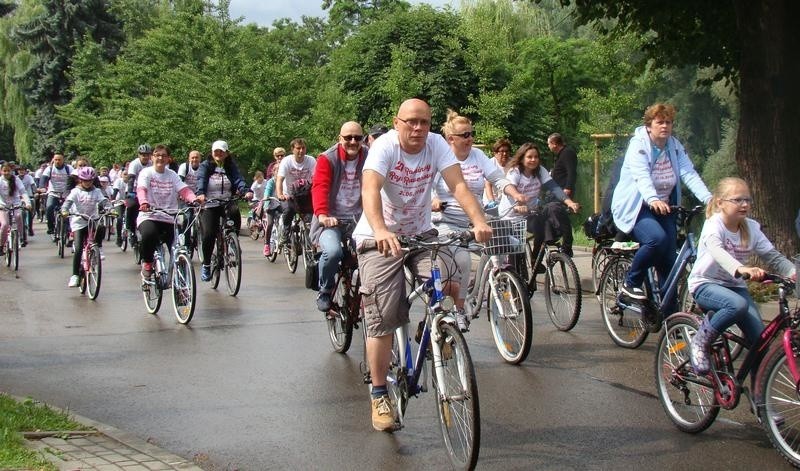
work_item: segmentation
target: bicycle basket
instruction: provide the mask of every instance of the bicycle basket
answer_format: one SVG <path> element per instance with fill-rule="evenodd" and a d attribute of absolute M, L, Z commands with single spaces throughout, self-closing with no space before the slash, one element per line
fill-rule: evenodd
<path fill-rule="evenodd" d="M 491 238 L 486 244 L 484 248 L 484 253 L 490 255 L 514 254 L 524 252 L 524 245 L 526 238 L 526 230 L 527 222 L 525 218 L 517 218 L 515 219 L 501 219 L 489 220 L 488 223 L 493 232 Z"/>

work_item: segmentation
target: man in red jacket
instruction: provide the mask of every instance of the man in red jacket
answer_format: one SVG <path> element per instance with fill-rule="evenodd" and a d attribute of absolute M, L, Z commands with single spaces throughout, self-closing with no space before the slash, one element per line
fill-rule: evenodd
<path fill-rule="evenodd" d="M 317 300 L 317 306 L 319 310 L 326 313 L 331 307 L 331 298 L 339 262 L 343 256 L 341 243 L 345 236 L 349 238 L 355 223 L 362 213 L 361 192 L 361 174 L 368 149 L 362 143 L 364 139 L 362 127 L 358 123 L 350 121 L 343 124 L 341 128 L 338 143 L 319 155 L 312 181 L 312 201 L 314 214 L 311 225 L 310 234 L 313 242 L 319 246 L 321 254 L 319 261 L 319 294 Z"/>

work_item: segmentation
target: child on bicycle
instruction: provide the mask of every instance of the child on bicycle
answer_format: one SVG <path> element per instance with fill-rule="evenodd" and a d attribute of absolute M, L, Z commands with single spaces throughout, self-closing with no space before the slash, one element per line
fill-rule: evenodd
<path fill-rule="evenodd" d="M 77 186 L 70 191 L 61 208 L 62 215 L 66 217 L 70 212 L 93 216 L 97 215 L 98 205 L 109 200 L 102 190 L 94 186 L 94 181 L 97 175 L 93 167 L 85 166 L 77 170 L 76 175 L 78 181 Z M 69 280 L 68 287 L 77 287 L 79 283 L 79 273 L 84 242 L 88 234 L 88 221 L 78 216 L 71 216 L 70 225 L 74 234 L 74 251 L 72 265 L 72 275 Z M 100 249 L 101 259 L 103 259 L 102 248 L 102 243 L 105 231 L 105 227 L 98 225 L 95 235 L 95 242 Z"/>
<path fill-rule="evenodd" d="M 10 221 L 9 212 L 5 209 L 9 206 L 19 205 L 22 200 L 27 208 L 31 207 L 30 199 L 24 190 L 24 185 L 20 179 L 13 174 L 11 164 L 5 163 L 2 166 L 2 174 L 0 174 L 0 255 L 4 254 L 7 239 L 11 230 L 11 224 L 17 224 L 19 234 L 23 234 L 23 227 L 21 211 L 16 213 L 16 221 Z"/>
<path fill-rule="evenodd" d="M 267 211 L 268 214 L 266 227 L 264 229 L 265 239 L 265 243 L 263 251 L 263 255 L 267 257 L 271 255 L 271 249 L 270 242 L 273 224 L 280 212 L 281 205 L 277 202 L 268 198 L 276 198 L 276 179 L 279 168 L 279 165 L 269 166 L 272 171 L 270 178 L 266 181 L 264 193 L 262 200 L 262 211 Z"/>
<path fill-rule="evenodd" d="M 744 265 L 750 256 L 756 254 L 774 270 L 784 276 L 796 276 L 794 264 L 776 250 L 760 229 L 760 225 L 748 217 L 752 204 L 751 194 L 745 181 L 738 178 L 724 178 L 718 184 L 706 209 L 706 219 L 698 243 L 698 255 L 688 280 L 689 289 L 698 305 L 705 311 L 714 311 L 714 316 L 704 318 L 698 331 L 691 342 L 691 364 L 697 374 L 706 374 L 710 371 L 709 347 L 720 332 L 736 323 L 742 331 L 749 347 L 756 342 L 764 328 L 760 314 L 748 291 L 746 283 L 740 276 L 747 274 L 752 281 L 761 281 L 767 273 L 762 268 Z"/>

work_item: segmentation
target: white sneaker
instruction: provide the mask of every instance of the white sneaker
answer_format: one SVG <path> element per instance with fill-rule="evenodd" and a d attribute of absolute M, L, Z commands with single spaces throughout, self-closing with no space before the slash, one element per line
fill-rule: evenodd
<path fill-rule="evenodd" d="M 79 277 L 76 275 L 72 275 L 69 280 L 68 285 L 69 288 L 77 287 L 79 284 Z"/>
<path fill-rule="evenodd" d="M 102 247 L 99 251 L 100 255 L 100 260 L 105 260 L 105 256 Z"/>

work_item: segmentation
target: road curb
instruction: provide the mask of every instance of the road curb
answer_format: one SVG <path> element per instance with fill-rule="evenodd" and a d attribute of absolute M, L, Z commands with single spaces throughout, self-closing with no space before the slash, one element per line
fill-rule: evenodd
<path fill-rule="evenodd" d="M 68 415 L 73 420 L 97 432 L 72 438 L 52 437 L 32 440 L 24 439 L 28 448 L 41 452 L 44 457 L 57 466 L 59 470 L 135 471 L 166 470 L 201 471 L 204 470 L 191 461 L 169 452 L 130 433 L 50 404 L 45 404 L 50 408 Z M 17 401 L 24 402 L 28 398 L 8 395 Z"/>

